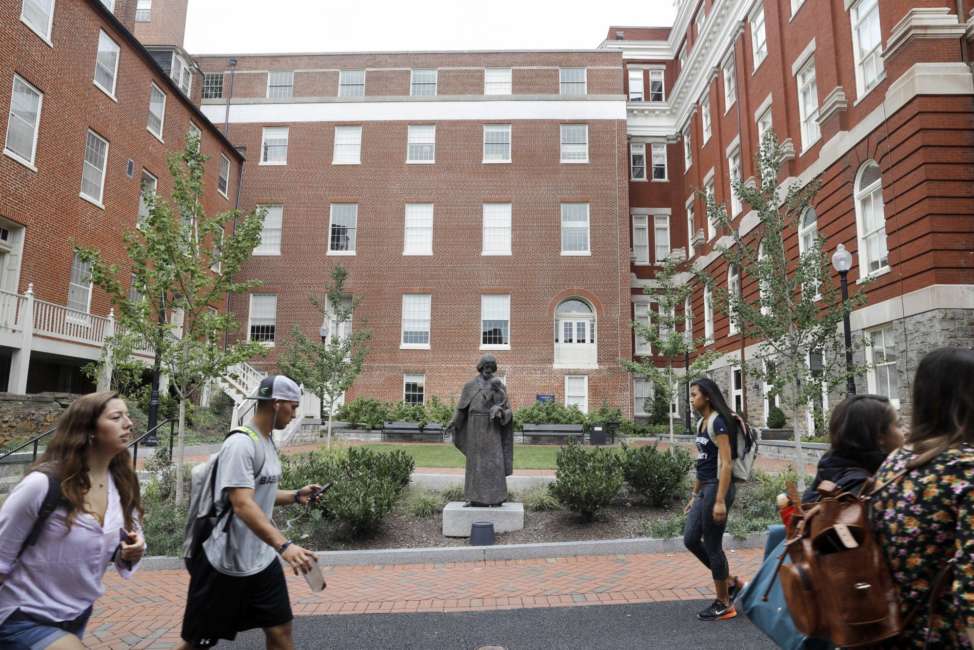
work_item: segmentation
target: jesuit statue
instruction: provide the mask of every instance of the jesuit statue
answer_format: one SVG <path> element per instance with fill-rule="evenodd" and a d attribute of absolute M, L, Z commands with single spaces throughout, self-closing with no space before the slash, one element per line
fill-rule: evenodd
<path fill-rule="evenodd" d="M 479 375 L 464 385 L 454 416 L 446 430 L 452 434 L 455 446 L 465 455 L 465 498 L 469 506 L 499 506 L 508 498 L 506 479 L 513 472 L 513 413 L 503 384 L 499 378 L 493 377 L 497 370 L 497 360 L 491 355 L 483 355 L 477 366 Z"/>

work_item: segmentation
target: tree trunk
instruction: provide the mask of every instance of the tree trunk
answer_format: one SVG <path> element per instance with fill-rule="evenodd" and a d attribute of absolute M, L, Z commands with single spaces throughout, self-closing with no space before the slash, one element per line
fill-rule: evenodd
<path fill-rule="evenodd" d="M 801 442 L 801 434 L 798 425 L 800 397 L 800 381 L 796 379 L 796 390 L 792 420 L 796 456 L 795 461 L 795 467 L 798 474 L 798 488 L 800 492 L 804 492 L 805 488 L 805 468 L 803 450 Z"/>
<path fill-rule="evenodd" d="M 330 408 L 328 414 L 327 426 L 326 445 L 326 449 L 331 449 L 332 433 L 333 409 Z"/>
<path fill-rule="evenodd" d="M 317 395 L 319 402 L 319 438 L 320 436 L 320 426 L 321 422 L 325 420 L 325 408 L 324 393 L 322 392 Z"/>
<path fill-rule="evenodd" d="M 669 428 L 669 439 L 671 447 L 674 445 L 674 429 L 672 413 L 672 405 L 675 394 L 668 394 L 667 407 L 667 417 Z M 669 382 L 668 393 L 671 391 L 674 384 L 672 362 L 668 361 L 668 374 L 667 378 Z"/>
<path fill-rule="evenodd" d="M 176 483 L 175 490 L 176 504 L 179 505 L 183 503 L 183 472 L 185 449 L 185 417 L 186 413 L 185 398 L 179 400 L 178 431 L 177 444 L 178 448 L 176 468 Z"/>

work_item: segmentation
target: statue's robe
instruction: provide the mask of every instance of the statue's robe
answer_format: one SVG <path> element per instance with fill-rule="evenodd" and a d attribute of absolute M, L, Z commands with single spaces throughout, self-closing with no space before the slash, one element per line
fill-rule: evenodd
<path fill-rule="evenodd" d="M 452 422 L 447 426 L 453 433 L 454 444 L 465 456 L 465 499 L 473 504 L 484 505 L 499 505 L 507 499 L 506 477 L 513 473 L 513 413 L 506 395 L 493 389 L 478 377 L 464 385 Z M 497 395 L 503 395 L 501 419 L 491 419 L 489 414 Z"/>

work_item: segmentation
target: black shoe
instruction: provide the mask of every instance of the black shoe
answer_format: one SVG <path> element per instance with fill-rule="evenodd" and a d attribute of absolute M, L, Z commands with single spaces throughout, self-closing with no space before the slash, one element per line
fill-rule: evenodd
<path fill-rule="evenodd" d="M 713 621 L 730 619 L 736 617 L 737 613 L 733 604 L 725 604 L 716 599 L 710 606 L 697 614 L 698 619 L 704 621 Z"/>
<path fill-rule="evenodd" d="M 729 601 L 732 603 L 736 601 L 737 597 L 743 589 L 745 585 L 739 578 L 735 575 L 733 584 L 729 587 L 728 592 Z"/>

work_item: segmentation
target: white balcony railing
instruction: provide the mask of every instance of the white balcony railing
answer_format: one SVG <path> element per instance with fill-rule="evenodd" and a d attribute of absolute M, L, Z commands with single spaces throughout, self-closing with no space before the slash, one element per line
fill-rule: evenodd
<path fill-rule="evenodd" d="M 5 291 L 0 291 L 0 328 L 13 330 L 22 328 L 22 315 L 26 298 L 16 293 Z"/>
<path fill-rule="evenodd" d="M 104 344 L 106 328 L 110 319 L 73 310 L 61 305 L 34 299 L 34 332 L 62 339 L 100 346 Z"/>

